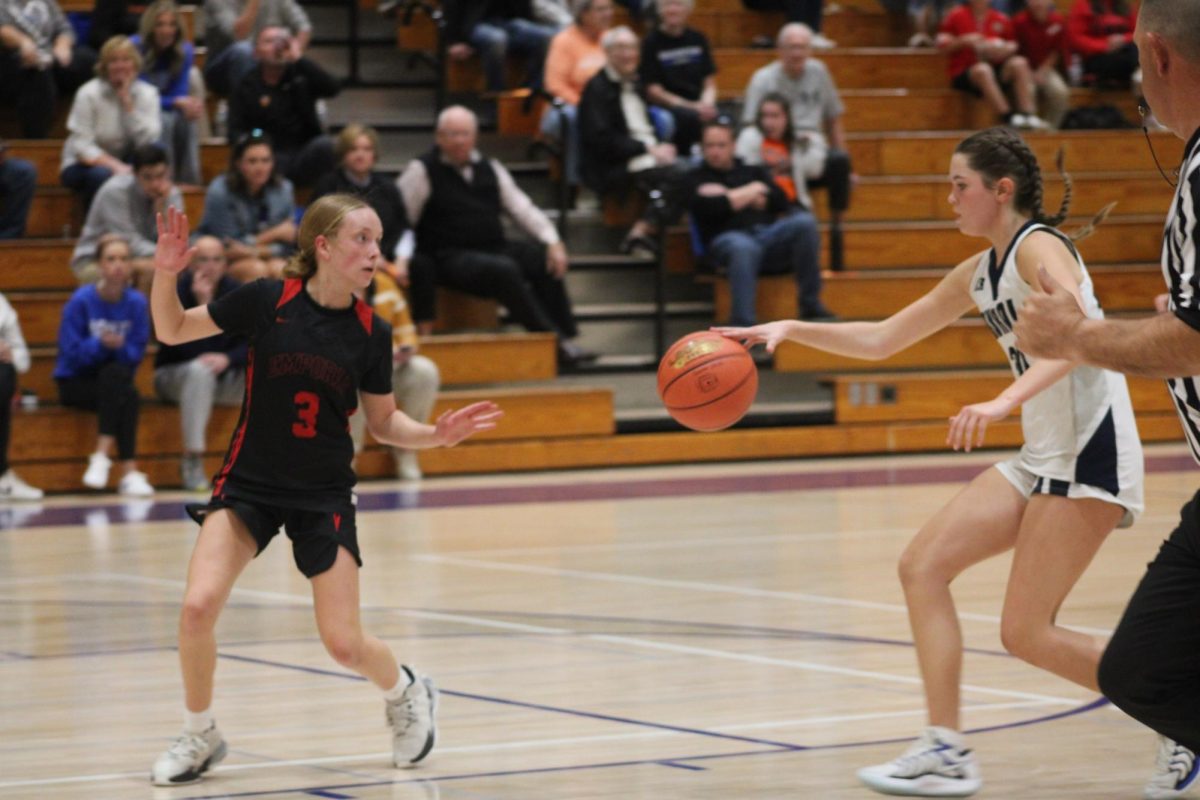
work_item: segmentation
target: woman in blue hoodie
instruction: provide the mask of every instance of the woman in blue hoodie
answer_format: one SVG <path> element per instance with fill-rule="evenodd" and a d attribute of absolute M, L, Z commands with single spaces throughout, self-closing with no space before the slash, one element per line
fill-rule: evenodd
<path fill-rule="evenodd" d="M 144 355 L 149 335 L 149 317 L 146 296 L 129 286 L 131 269 L 129 244 L 118 235 L 104 235 L 96 246 L 101 278 L 97 284 L 83 286 L 75 292 L 65 306 L 59 331 L 57 364 L 54 373 L 63 405 L 98 412 L 100 434 L 82 481 L 88 488 L 101 489 L 107 486 L 114 444 L 124 472 L 118 484 L 119 494 L 145 498 L 154 494 L 145 474 L 137 470 L 135 459 L 136 435 L 140 401 L 133 377 Z"/>

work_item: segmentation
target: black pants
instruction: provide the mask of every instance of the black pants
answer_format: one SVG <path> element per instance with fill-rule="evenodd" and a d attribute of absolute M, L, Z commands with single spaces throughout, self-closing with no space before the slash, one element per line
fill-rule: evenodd
<path fill-rule="evenodd" d="M 1179 525 L 1163 544 L 1132 597 L 1099 665 L 1098 681 L 1102 692 L 1117 706 L 1143 724 L 1195 751 L 1200 751 L 1200 491 L 1182 508 Z"/>
<path fill-rule="evenodd" d="M 1138 52 L 1135 44 L 1129 43 L 1114 51 L 1089 57 L 1084 60 L 1084 70 L 1093 77 L 1098 86 L 1112 85 L 1114 84 L 1124 86 L 1129 84 L 1132 76 L 1139 66 Z"/>
<path fill-rule="evenodd" d="M 12 417 L 12 402 L 16 389 L 16 371 L 11 363 L 0 363 L 0 475 L 8 471 L 9 465 L 8 455 Z"/>
<path fill-rule="evenodd" d="M 98 412 L 98 433 L 116 438 L 119 458 L 123 460 L 133 460 L 136 452 L 136 438 L 140 400 L 137 390 L 133 383 L 134 369 L 128 365 L 112 362 L 102 367 L 95 377 L 58 378 L 57 382 L 59 387 L 60 402 L 65 406 Z"/>
<path fill-rule="evenodd" d="M 788 22 L 800 22 L 806 24 L 815 32 L 820 32 L 821 26 L 823 0 L 743 0 L 743 5 L 749 9 L 759 11 L 783 11 Z"/>
<path fill-rule="evenodd" d="M 687 158 L 691 150 L 692 146 L 700 142 L 703 128 L 703 123 L 698 113 L 690 108 L 682 107 L 673 107 L 668 110 L 674 119 L 675 127 L 675 132 L 672 140 L 681 158 Z"/>
<path fill-rule="evenodd" d="M 333 139 L 327 135 L 319 135 L 300 147 L 277 148 L 274 153 L 277 170 L 291 181 L 296 187 L 309 187 L 320 177 L 333 170 L 336 163 Z"/>
<path fill-rule="evenodd" d="M 55 63 L 47 69 L 25 68 L 15 50 L 0 51 L 0 102 L 15 107 L 16 116 L 20 121 L 21 134 L 24 138 L 39 139 L 48 137 L 54 118 L 59 96 L 68 96 L 93 76 L 96 53 L 89 48 L 76 45 L 73 49 L 71 63 L 65 68 Z"/>
<path fill-rule="evenodd" d="M 578 333 L 573 312 L 564 281 L 549 274 L 546 268 L 546 249 L 542 244 L 526 241 L 509 241 L 495 251 L 467 250 L 444 250 L 436 258 L 435 284 L 474 295 L 496 299 L 507 309 L 514 319 L 528 330 L 536 332 L 554 332 L 563 338 L 574 338 Z"/>
<path fill-rule="evenodd" d="M 831 148 L 828 153 L 823 173 L 816 179 L 812 179 L 808 181 L 809 186 L 827 188 L 830 211 L 842 212 L 848 209 L 850 199 L 852 166 L 849 154 L 844 151 Z"/>

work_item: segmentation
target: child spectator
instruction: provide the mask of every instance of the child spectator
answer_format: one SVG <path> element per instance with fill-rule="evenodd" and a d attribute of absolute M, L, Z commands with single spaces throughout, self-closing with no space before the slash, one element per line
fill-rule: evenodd
<path fill-rule="evenodd" d="M 1012 21 L 1019 54 L 1025 57 L 1029 63 L 1042 108 L 1041 117 L 1053 128 L 1059 128 L 1069 108 L 1069 88 L 1060 71 L 1066 57 L 1066 24 L 1064 19 L 1053 7 L 1053 0 L 1026 0 L 1026 8 L 1015 16 Z"/>

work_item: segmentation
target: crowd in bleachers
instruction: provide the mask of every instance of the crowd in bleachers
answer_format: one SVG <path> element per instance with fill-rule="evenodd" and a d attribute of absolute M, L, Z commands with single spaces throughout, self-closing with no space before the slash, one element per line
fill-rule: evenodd
<path fill-rule="evenodd" d="M 396 323 L 396 385 L 402 407 L 419 420 L 429 414 L 438 383 L 437 368 L 416 353 L 417 335 L 432 332 L 438 286 L 495 299 L 527 330 L 557 333 L 560 364 L 568 368 L 597 357 L 582 347 L 564 279 L 571 258 L 551 218 L 522 191 L 503 164 L 477 151 L 479 120 L 462 106 L 441 112 L 430 150 L 393 178 L 377 171 L 381 140 L 371 128 L 353 123 L 331 136 L 320 102 L 339 93 L 341 82 L 307 55 L 313 26 L 297 0 L 204 0 L 204 68 L 173 0 L 156 0 L 138 17 L 120 0 L 97 0 L 86 45 L 54 0 L 0 0 L 0 102 L 24 138 L 47 138 L 61 106 L 69 103 L 59 179 L 79 196 L 86 220 L 69 264 L 81 285 L 64 310 L 56 375 L 63 404 L 97 411 L 101 434 L 82 482 L 103 488 L 114 456 L 122 462 L 121 493 L 144 496 L 152 490 L 134 460 L 138 402 L 132 379 L 149 337 L 143 294 L 152 271 L 156 212 L 184 205 L 180 188 L 201 184 L 200 143 L 208 134 L 212 108 L 231 148 L 228 170 L 207 184 L 194 266 L 179 282 L 184 305 L 207 302 L 240 281 L 277 276 L 295 246 L 298 200 L 341 191 L 366 197 L 384 220 L 384 257 L 374 302 Z M 732 295 L 731 325 L 752 325 L 757 275 L 792 271 L 802 318 L 830 318 L 820 298 L 820 240 L 811 191 L 823 187 L 828 195 L 830 263 L 840 268 L 842 225 L 855 179 L 842 124 L 844 108 L 834 77 L 813 52 L 836 47 L 821 31 L 822 0 L 744 0 L 749 9 L 783 11 L 787 22 L 773 42 L 778 58 L 754 72 L 737 107 L 718 102 L 719 68 L 706 35 L 689 25 L 693 0 L 625 1 L 637 27 L 613 26 L 614 0 L 443 0 L 445 54 L 451 63 L 478 57 L 490 93 L 510 88 L 510 57 L 518 56 L 526 86 L 549 97 L 539 136 L 557 151 L 572 201 L 584 187 L 602 198 L 655 196 L 622 240 L 625 253 L 659 256 L 659 232 L 688 213 L 698 262 L 726 271 Z M 916 45 L 933 44 L 947 54 L 948 85 L 982 97 L 1000 122 L 1030 130 L 1061 125 L 1071 84 L 1128 85 L 1138 77 L 1132 10 L 1125 0 L 1075 0 L 1060 14 L 1049 0 L 968 0 L 954 7 L 939 0 L 910 0 Z M 181 404 L 185 449 L 180 479 L 188 489 L 206 485 L 200 459 L 211 404 L 237 402 L 245 354 L 239 343 L 225 340 L 157 350 L 155 384 L 161 399 Z M 5 155 L 0 144 L 0 238 L 22 237 L 37 182 L 31 163 Z M 8 409 L 25 348 L 11 306 L 0 300 L 0 409 Z M 0 496 L 29 497 L 36 491 L 8 471 L 0 472 Z M 397 454 L 401 477 L 420 475 L 412 454 Z M 515 241 L 504 232 L 504 215 L 529 236 Z M 7 443 L 7 413 L 0 420 L 0 445 Z"/>

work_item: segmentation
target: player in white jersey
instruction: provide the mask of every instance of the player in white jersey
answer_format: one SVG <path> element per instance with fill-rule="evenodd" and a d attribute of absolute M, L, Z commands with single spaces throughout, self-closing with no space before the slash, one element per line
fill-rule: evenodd
<path fill-rule="evenodd" d="M 949 585 L 967 567 L 1011 549 L 1014 555 L 1000 626 L 1004 647 L 1022 659 L 1095 691 L 1102 642 L 1055 624 L 1058 609 L 1109 533 L 1117 526 L 1129 525 L 1142 508 L 1142 457 L 1124 377 L 1064 360 L 1030 360 L 1014 345 L 1012 329 L 1021 301 L 1036 289 L 1039 264 L 1063 285 L 1082 314 L 1102 318 L 1085 269 L 1069 239 L 1052 228 L 1066 217 L 1070 183 L 1058 214 L 1049 218 L 1042 209 L 1042 177 L 1034 154 L 1019 136 L 1006 128 L 991 128 L 960 141 L 950 162 L 950 202 L 962 233 L 990 240 L 992 248 L 959 264 L 928 294 L 881 322 L 826 323 L 779 321 L 747 328 L 716 328 L 724 335 L 750 344 L 763 343 L 771 353 L 785 339 L 854 358 L 883 359 L 938 331 L 978 306 L 1008 357 L 1016 378 L 998 397 L 962 408 L 951 420 L 947 441 L 956 450 L 981 445 L 987 426 L 1020 408 L 1025 443 L 1018 455 L 980 474 L 919 530 L 902 555 L 899 568 L 925 691 L 929 724 L 914 744 L 896 760 L 858 771 L 867 786 L 887 794 L 918 796 L 969 796 L 983 786 L 979 767 L 960 730 L 961 634 Z"/>
<path fill-rule="evenodd" d="M 1043 277 L 1045 292 L 1033 295 L 1022 309 L 1017 332 L 1021 348 L 1042 357 L 1072 359 L 1140 376 L 1166 378 L 1194 457 L 1200 462 L 1200 260 L 1197 249 L 1200 232 L 1200 4 L 1193 0 L 1142 0 L 1134 37 L 1142 68 L 1144 97 L 1160 122 L 1187 144 L 1164 231 L 1161 267 L 1169 290 L 1165 313 L 1136 320 L 1084 320 L 1051 278 Z M 1160 733 L 1158 774 L 1146 788 L 1146 798 L 1175 798 L 1199 782 L 1195 750 L 1200 747 L 1200 491 L 1180 511 L 1180 521 L 1149 566 L 1108 645 L 1098 669 L 1101 689 L 1117 706 Z"/>

